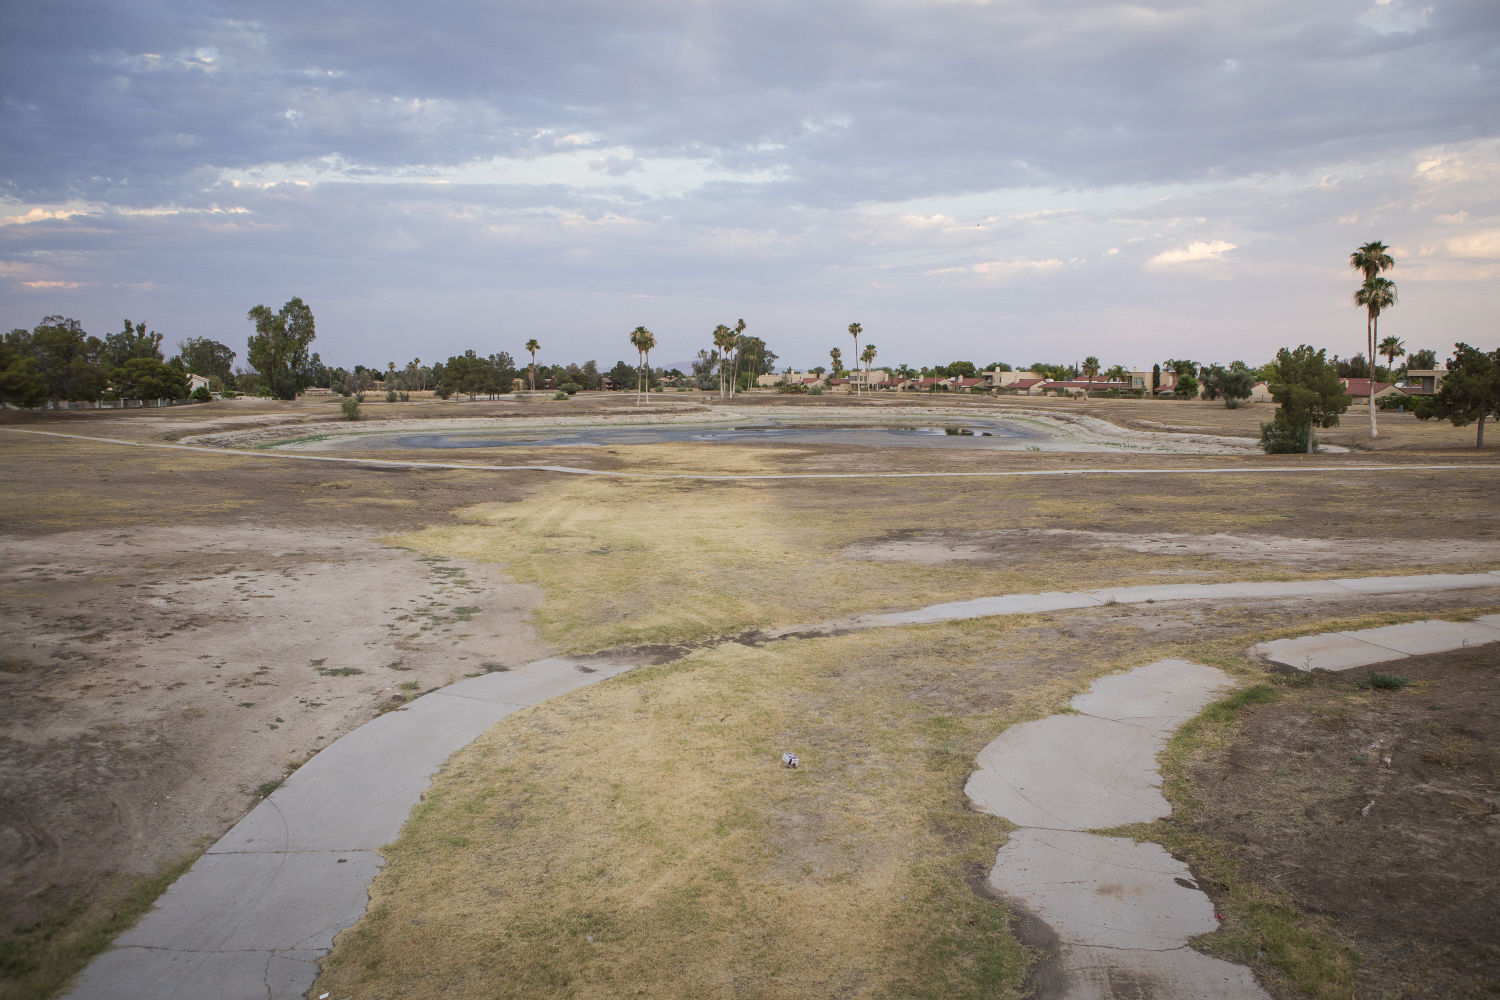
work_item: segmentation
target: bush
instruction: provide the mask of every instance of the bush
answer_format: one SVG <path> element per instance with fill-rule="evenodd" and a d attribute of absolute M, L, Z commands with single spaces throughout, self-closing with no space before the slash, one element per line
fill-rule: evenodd
<path fill-rule="evenodd" d="M 1357 683 L 1358 687 L 1362 689 L 1387 690 L 1400 690 L 1406 687 L 1411 683 L 1411 679 L 1407 677 L 1376 672 L 1371 672 L 1368 676 Z"/>
<path fill-rule="evenodd" d="M 1236 409 L 1241 407 L 1245 402 L 1245 400 L 1236 398 L 1225 397 L 1225 405 L 1227 409 Z"/>
<path fill-rule="evenodd" d="M 353 421 L 360 419 L 360 403 L 358 399 L 354 398 L 349 398 L 341 401 L 341 408 L 345 419 Z"/>
<path fill-rule="evenodd" d="M 569 396 L 574 395 L 582 389 L 581 385 L 571 382 L 567 382 L 559 386 L 559 391 Z"/>
<path fill-rule="evenodd" d="M 209 402 L 212 398 L 212 394 L 207 386 L 201 386 L 194 390 L 190 397 L 193 401 L 201 403 Z"/>
<path fill-rule="evenodd" d="M 776 387 L 778 393 L 799 394 L 804 394 L 809 391 L 809 387 L 800 383 L 796 384 L 784 383 Z"/>
<path fill-rule="evenodd" d="M 388 389 L 385 394 L 385 401 L 388 403 L 393 403 L 397 401 L 398 397 L 395 389 Z"/>
<path fill-rule="evenodd" d="M 1287 423 L 1278 419 L 1261 424 L 1261 447 L 1266 454 L 1289 454 L 1306 452 L 1308 428 Z"/>
<path fill-rule="evenodd" d="M 808 390 L 809 395 L 820 396 L 824 393 L 824 388 L 819 385 L 813 385 Z"/>
<path fill-rule="evenodd" d="M 569 398 L 569 394 L 564 391 L 560 390 L 556 392 L 552 398 L 559 401 L 565 401 Z"/>

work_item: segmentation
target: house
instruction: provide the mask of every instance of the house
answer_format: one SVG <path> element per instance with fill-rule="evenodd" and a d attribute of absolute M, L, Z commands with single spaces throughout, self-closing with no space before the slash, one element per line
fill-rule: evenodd
<path fill-rule="evenodd" d="M 1409 369 L 1407 373 L 1407 384 L 1403 390 L 1407 395 L 1421 395 L 1425 396 L 1436 395 L 1441 388 L 1442 382 L 1448 373 L 1447 368 L 1423 369 Z"/>
<path fill-rule="evenodd" d="M 191 373 L 187 373 L 186 378 L 188 386 L 188 394 L 190 395 L 200 388 L 211 391 L 211 385 L 209 377 Z"/>
<path fill-rule="evenodd" d="M 1254 382 L 1248 401 L 1254 403 L 1272 401 L 1272 397 L 1268 382 L 1263 380 Z"/>
<path fill-rule="evenodd" d="M 882 369 L 871 369 L 867 371 L 857 371 L 851 372 L 850 382 L 864 388 L 871 388 L 880 387 L 888 380 L 888 373 Z"/>
<path fill-rule="evenodd" d="M 1034 371 L 1007 371 L 994 370 L 983 373 L 992 387 L 1006 389 L 1015 388 L 1015 382 L 1026 381 L 1033 384 L 1044 379 Z"/>
<path fill-rule="evenodd" d="M 991 386 L 990 380 L 984 377 L 955 377 L 950 380 L 953 390 L 963 392 L 978 392 L 987 391 Z"/>
<path fill-rule="evenodd" d="M 1368 401 L 1371 393 L 1371 380 L 1367 378 L 1341 378 L 1340 382 L 1344 385 L 1345 395 L 1351 397 L 1355 402 Z M 1374 386 L 1374 398 L 1378 400 L 1391 395 L 1402 395 L 1406 394 L 1393 383 L 1375 381 Z"/>
<path fill-rule="evenodd" d="M 1054 391 L 1064 394 L 1075 394 L 1105 392 L 1112 390 L 1118 391 L 1129 391 L 1131 387 L 1130 383 L 1117 380 L 1103 380 L 1071 379 L 1063 381 L 1047 381 L 1042 386 L 1042 391 Z"/>

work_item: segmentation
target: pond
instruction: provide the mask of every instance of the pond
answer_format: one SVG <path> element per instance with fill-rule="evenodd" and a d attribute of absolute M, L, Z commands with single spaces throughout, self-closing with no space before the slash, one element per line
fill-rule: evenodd
<path fill-rule="evenodd" d="M 579 447 L 610 447 L 662 443 L 695 442 L 714 444 L 800 443 L 857 446 L 1002 450 L 1080 450 L 1080 444 L 1037 423 L 1005 421 L 892 426 L 870 425 L 818 425 L 771 422 L 733 426 L 688 424 L 503 430 L 464 429 L 443 432 L 370 434 L 338 439 L 340 446 L 378 450 L 423 450 Z"/>

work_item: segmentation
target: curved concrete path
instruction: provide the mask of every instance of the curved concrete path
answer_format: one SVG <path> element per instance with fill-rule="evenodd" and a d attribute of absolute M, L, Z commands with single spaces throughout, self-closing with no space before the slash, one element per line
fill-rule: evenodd
<path fill-rule="evenodd" d="M 304 996 L 337 933 L 362 916 L 368 903 L 367 888 L 382 863 L 377 849 L 393 840 L 441 763 L 506 714 L 630 669 L 626 664 L 553 658 L 459 682 L 367 723 L 317 754 L 233 828 L 159 899 L 154 909 L 87 968 L 69 997 L 81 1000 L 134 997 L 288 1000 Z M 1119 678 L 1103 678 L 1075 704 L 1083 717 L 1063 716 L 1017 747 L 1009 730 L 980 757 L 985 767 L 969 781 L 974 801 L 1029 828 L 1013 837 L 1006 850 L 1033 852 L 1024 863 L 1039 870 L 1046 851 L 1066 858 L 1077 846 L 1058 834 L 1152 818 L 1167 812 L 1153 777 L 1160 741 L 1201 707 L 1199 687 L 1168 691 Z M 1500 586 L 1500 570 L 1486 573 L 1235 584 L 1183 584 L 995 597 L 766 634 L 767 639 L 838 629 L 883 627 L 1148 601 L 1255 599 L 1417 592 Z M 1118 873 L 1121 879 L 1134 868 L 1156 870 L 1175 861 L 1137 857 Z M 1080 935 L 1073 953 L 1083 963 L 1086 948 L 1106 948 Z M 1108 751 L 1092 754 L 1088 747 L 1106 731 Z M 1012 779 L 1054 769 L 1048 781 Z"/>
<path fill-rule="evenodd" d="M 500 719 L 516 710 L 631 669 L 625 664 L 555 658 L 461 681 L 377 718 L 340 739 L 308 761 L 238 823 L 162 895 L 153 910 L 88 967 L 68 997 L 78 1000 L 133 998 L 240 1000 L 289 1000 L 305 997 L 336 934 L 365 914 L 369 886 L 383 862 L 377 850 L 393 840 L 442 762 Z"/>
<path fill-rule="evenodd" d="M 977 807 L 1021 826 L 999 851 L 988 882 L 998 892 L 1017 901 L 1053 929 L 1058 939 L 1057 963 L 1063 1000 L 1107 1000 L 1144 997 L 1201 998 L 1205 1000 L 1270 1000 L 1247 969 L 1192 950 L 1188 939 L 1217 929 L 1213 905 L 1192 880 L 1190 871 L 1158 845 L 1090 834 L 1087 830 L 1152 820 L 1171 813 L 1161 793 L 1156 757 L 1173 732 L 1234 683 L 1222 671 L 1180 660 L 1163 660 L 1121 675 L 1106 676 L 1071 701 L 1072 713 L 1011 727 L 983 750 L 964 791 Z"/>
<path fill-rule="evenodd" d="M 1107 475 L 1165 475 L 1318 474 L 1378 471 L 1387 472 L 1500 469 L 1500 465 L 1491 463 L 1445 464 L 1348 464 L 1313 466 L 1237 466 L 1182 468 L 1073 468 L 1069 469 L 903 472 L 793 473 L 736 474 L 732 473 L 659 473 L 606 470 L 558 465 L 506 465 L 366 458 L 279 451 L 224 448 L 166 442 L 136 441 L 64 432 L 0 426 L 0 431 L 46 436 L 133 447 L 180 450 L 221 455 L 399 468 L 497 472 L 535 472 L 625 479 L 711 481 L 886 479 L 1012 478 Z"/>

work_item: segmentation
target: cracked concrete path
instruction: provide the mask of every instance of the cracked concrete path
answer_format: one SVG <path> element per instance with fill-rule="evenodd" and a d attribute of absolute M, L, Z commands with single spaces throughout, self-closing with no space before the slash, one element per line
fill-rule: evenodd
<path fill-rule="evenodd" d="M 627 664 L 553 658 L 459 682 L 370 721 L 317 754 L 238 823 L 161 896 L 153 910 L 84 970 L 69 1000 L 111 1000 L 134 997 L 234 1000 L 291 1000 L 305 996 L 337 934 L 365 914 L 369 886 L 383 863 L 379 848 L 392 841 L 445 759 L 511 712 L 628 670 Z"/>
<path fill-rule="evenodd" d="M 1173 732 L 1234 683 L 1223 671 L 1179 660 L 1162 660 L 1123 674 L 1101 678 L 1069 704 L 1073 711 L 1009 728 L 983 750 L 964 791 L 977 807 L 1021 826 L 999 851 L 988 882 L 997 892 L 1016 901 L 1048 925 L 1058 938 L 1056 961 L 1063 1000 L 1106 1000 L 1152 996 L 1236 1000 L 1268 998 L 1247 969 L 1191 950 L 1189 938 L 1217 929 L 1213 906 L 1192 880 L 1190 871 L 1158 845 L 1093 834 L 1087 830 L 1153 820 L 1171 812 L 1161 793 L 1156 757 Z"/>
<path fill-rule="evenodd" d="M 1339 671 L 1500 641 L 1500 615 L 1487 615 L 1470 622 L 1427 620 L 1361 630 L 1319 634 L 1265 642 L 1253 647 L 1252 652 L 1269 661 L 1306 672 L 1317 670 Z"/>

